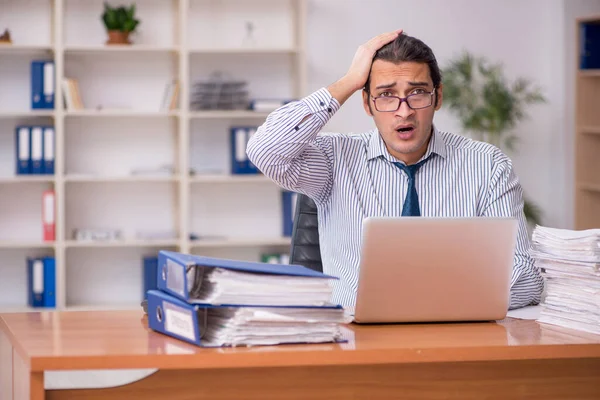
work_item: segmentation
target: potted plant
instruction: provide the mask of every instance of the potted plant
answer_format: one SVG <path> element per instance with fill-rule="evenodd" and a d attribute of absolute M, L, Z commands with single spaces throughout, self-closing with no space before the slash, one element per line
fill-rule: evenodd
<path fill-rule="evenodd" d="M 113 7 L 105 2 L 104 5 L 104 11 L 102 15 L 102 20 L 107 31 L 108 37 L 106 44 L 131 44 L 129 36 L 138 26 L 140 22 L 135 16 L 136 7 L 134 3 L 128 8 L 124 6 Z"/>
<path fill-rule="evenodd" d="M 546 101 L 538 88 L 534 88 L 531 81 L 524 78 L 517 78 L 512 84 L 507 81 L 503 74 L 503 67 L 499 64 L 490 64 L 484 57 L 476 57 L 466 51 L 462 54 L 449 62 L 447 68 L 443 69 L 444 103 L 449 105 L 449 109 L 459 117 L 463 130 L 477 140 L 485 141 L 494 145 L 505 151 L 514 151 L 518 142 L 518 138 L 513 130 L 521 120 L 527 117 L 525 110 L 526 106 L 537 103 L 542 103 Z M 524 211 L 525 215 L 530 224 L 541 224 L 541 210 L 533 203 L 525 198 Z"/>

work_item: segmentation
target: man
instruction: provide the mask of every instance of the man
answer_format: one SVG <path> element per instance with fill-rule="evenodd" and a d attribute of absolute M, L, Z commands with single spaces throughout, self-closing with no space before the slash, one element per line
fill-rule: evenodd
<path fill-rule="evenodd" d="M 340 80 L 296 102 L 290 103 L 271 113 L 249 142 L 247 152 L 250 160 L 267 176 L 286 189 L 308 195 L 318 206 L 320 244 L 324 272 L 341 277 L 335 284 L 333 302 L 354 307 L 357 289 L 362 226 L 363 217 L 372 216 L 392 216 L 411 215 L 453 217 L 516 217 L 520 221 L 511 284 L 510 309 L 539 303 L 543 287 L 543 277 L 528 254 L 529 242 L 523 210 L 522 191 L 510 159 L 494 146 L 438 130 L 433 124 L 434 113 L 442 106 L 443 90 L 440 72 L 434 55 L 430 48 L 418 39 L 406 35 L 400 30 L 377 36 L 358 48 L 349 70 Z M 365 112 L 374 119 L 376 129 L 367 133 L 355 134 L 320 133 L 321 129 L 352 94 L 361 88 Z"/>

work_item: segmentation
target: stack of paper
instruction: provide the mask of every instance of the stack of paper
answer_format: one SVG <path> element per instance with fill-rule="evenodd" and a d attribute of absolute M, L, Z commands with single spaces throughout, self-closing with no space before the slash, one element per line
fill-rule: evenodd
<path fill-rule="evenodd" d="M 220 268 L 206 268 L 199 266 L 188 271 L 188 282 L 195 282 L 190 292 L 190 302 L 197 303 L 222 304 L 278 306 L 284 305 L 289 306 L 323 306 L 328 304 L 332 294 L 332 288 L 327 279 L 316 279 L 312 277 L 261 274 L 231 270 Z"/>
<path fill-rule="evenodd" d="M 543 269 L 546 280 L 546 296 L 542 303 L 542 309 L 538 321 L 590 332 L 600 334 L 600 229 L 576 231 L 542 227 L 538 227 L 534 230 L 532 255 L 536 260 L 536 264 Z"/>
<path fill-rule="evenodd" d="M 203 347 L 270 345 L 289 343 L 319 343 L 344 341 L 340 325 L 352 322 L 352 317 L 339 305 L 330 303 L 332 288 L 330 281 L 337 278 L 297 265 L 291 265 L 251 262 L 205 257 L 160 250 L 158 258 L 157 290 L 147 291 L 148 304 L 147 308 L 149 325 L 152 329 Z"/>
<path fill-rule="evenodd" d="M 282 308 L 233 307 L 229 308 L 214 308 L 204 309 L 208 312 L 207 319 L 207 328 L 203 340 L 207 346 L 270 345 L 285 343 L 315 343 L 336 341 L 342 338 L 338 324 L 350 322 L 349 317 L 345 314 L 343 309 L 337 308 L 322 309 Z"/>

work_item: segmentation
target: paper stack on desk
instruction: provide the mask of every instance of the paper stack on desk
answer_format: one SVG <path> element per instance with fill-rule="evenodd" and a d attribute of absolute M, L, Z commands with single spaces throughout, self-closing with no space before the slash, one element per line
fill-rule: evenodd
<path fill-rule="evenodd" d="M 543 268 L 546 281 L 546 296 L 542 303 L 542 309 L 538 321 L 594 333 L 600 334 L 600 229 L 577 231 L 542 227 L 538 226 L 534 231 L 532 255 L 536 261 L 537 266 Z"/>
<path fill-rule="evenodd" d="M 160 250 L 158 260 L 158 290 L 148 290 L 148 319 L 150 328 L 173 337 L 204 347 L 271 345 L 287 343 L 318 343 L 343 341 L 340 325 L 351 322 L 351 318 L 341 306 L 328 303 L 332 292 L 329 281 L 335 278 L 298 265 L 284 265 L 239 261 L 197 256 Z"/>

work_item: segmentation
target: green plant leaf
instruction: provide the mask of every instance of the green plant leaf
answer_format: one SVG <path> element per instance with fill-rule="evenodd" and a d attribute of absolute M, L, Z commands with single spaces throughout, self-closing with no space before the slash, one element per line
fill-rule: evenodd
<path fill-rule="evenodd" d="M 124 32 L 133 32 L 141 22 L 135 17 L 136 8 L 135 3 L 128 7 L 123 6 L 113 7 L 106 2 L 104 2 L 104 10 L 101 18 L 107 30 L 118 30 Z"/>
<path fill-rule="evenodd" d="M 524 201 L 524 207 L 523 211 L 526 218 L 528 222 L 532 225 L 542 225 L 542 212 L 540 208 L 534 203 L 530 200 L 526 199 Z"/>

